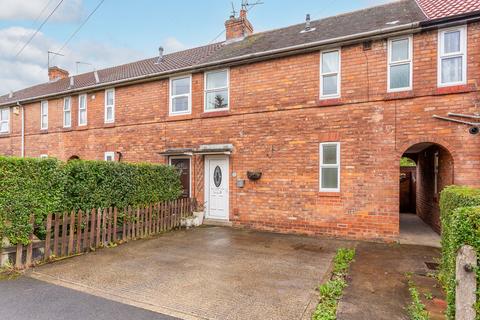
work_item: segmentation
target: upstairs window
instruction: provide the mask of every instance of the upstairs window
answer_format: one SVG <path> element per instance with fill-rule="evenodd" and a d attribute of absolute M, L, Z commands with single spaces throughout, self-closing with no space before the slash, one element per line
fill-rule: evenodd
<path fill-rule="evenodd" d="M 327 143 L 320 143 L 320 191 L 325 192 L 340 192 L 340 143 L 336 142 L 329 142 Z"/>
<path fill-rule="evenodd" d="M 105 91 L 105 123 L 113 123 L 115 118 L 115 90 L 113 89 L 108 89 L 106 90 Z"/>
<path fill-rule="evenodd" d="M 64 128 L 68 128 L 71 127 L 71 118 L 72 120 L 71 113 L 71 99 L 70 97 L 66 97 L 65 99 L 64 97 L 63 116 L 63 126 Z"/>
<path fill-rule="evenodd" d="M 229 110 L 229 74 L 228 70 L 222 70 L 220 71 L 214 71 L 205 73 L 205 111 Z"/>
<path fill-rule="evenodd" d="M 330 51 L 325 51 L 321 53 L 321 67 L 320 65 L 321 73 L 320 96 L 322 98 L 335 98 L 340 96 L 340 83 L 341 79 L 340 70 L 340 50 L 334 50 Z"/>
<path fill-rule="evenodd" d="M 187 114 L 191 113 L 191 75 L 175 78 L 170 79 L 170 115 Z"/>
<path fill-rule="evenodd" d="M 453 28 L 439 31 L 439 45 L 438 52 L 439 50 L 438 73 L 438 85 L 441 86 L 457 85 L 466 83 L 466 58 L 467 44 L 466 33 L 467 31 L 465 26 Z"/>
<path fill-rule="evenodd" d="M 389 40 L 389 45 L 388 47 L 389 51 L 388 58 L 389 56 L 388 77 L 388 91 L 393 92 L 395 91 L 412 90 L 412 37 L 404 37 Z"/>
<path fill-rule="evenodd" d="M 3 108 L 1 109 L 0 110 L 0 133 L 9 133 L 10 113 L 10 109 L 8 108 Z"/>
<path fill-rule="evenodd" d="M 79 112 L 78 117 L 78 124 L 79 126 L 83 126 L 87 124 L 87 95 L 85 94 L 81 94 L 83 95 L 79 95 L 78 102 L 78 108 Z"/>
<path fill-rule="evenodd" d="M 40 113 L 41 130 L 45 130 L 48 129 L 48 101 L 42 101 L 40 110 L 41 114 Z"/>

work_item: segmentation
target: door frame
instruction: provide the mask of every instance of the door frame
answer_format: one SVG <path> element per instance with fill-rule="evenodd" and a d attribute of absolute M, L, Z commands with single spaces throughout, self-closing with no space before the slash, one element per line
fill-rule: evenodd
<path fill-rule="evenodd" d="M 189 161 L 189 197 L 192 198 L 193 198 L 192 193 L 192 157 L 188 156 L 168 156 L 169 160 L 168 161 L 169 165 L 172 165 L 172 161 L 170 160 L 177 159 L 188 159 Z"/>
<path fill-rule="evenodd" d="M 230 221 L 230 198 L 229 194 L 230 190 L 230 163 L 229 165 L 230 157 L 227 155 L 204 155 L 204 190 L 205 212 L 205 218 L 209 219 L 213 219 L 225 221 Z M 226 194 L 226 218 L 210 217 L 208 208 L 209 208 L 207 204 L 209 200 L 209 190 L 210 192 L 209 186 L 210 176 L 206 176 L 209 171 L 208 167 L 209 165 L 209 160 L 213 160 L 226 160 L 226 179 L 227 177 L 226 186 L 227 191 Z"/>

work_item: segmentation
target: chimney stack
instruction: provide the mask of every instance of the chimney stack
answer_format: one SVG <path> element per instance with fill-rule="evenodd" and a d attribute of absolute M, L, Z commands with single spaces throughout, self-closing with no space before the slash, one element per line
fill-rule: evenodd
<path fill-rule="evenodd" d="M 69 77 L 69 72 L 65 70 L 55 66 L 48 68 L 48 72 L 49 80 L 52 81 L 58 80 L 60 79 L 64 79 Z"/>
<path fill-rule="evenodd" d="M 230 19 L 225 22 L 226 34 L 226 40 L 240 39 L 252 34 L 253 34 L 253 27 L 247 18 L 247 11 L 244 9 L 242 9 L 238 18 L 231 14 Z"/>
<path fill-rule="evenodd" d="M 161 63 L 163 60 L 164 53 L 164 49 L 161 45 L 159 48 L 159 54 L 157 62 L 157 64 Z"/>

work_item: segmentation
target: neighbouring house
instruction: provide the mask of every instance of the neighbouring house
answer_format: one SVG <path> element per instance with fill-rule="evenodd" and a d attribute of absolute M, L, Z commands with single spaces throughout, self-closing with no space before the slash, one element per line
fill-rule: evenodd
<path fill-rule="evenodd" d="M 56 157 L 63 160 L 80 158 L 113 161 L 169 163 L 181 168 L 185 197 L 195 197 L 205 205 L 207 218 L 229 222 L 233 225 L 278 232 L 326 235 L 347 238 L 393 240 L 399 237 L 400 185 L 400 158 L 408 157 L 417 163 L 410 176 L 415 182 L 415 204 L 411 210 L 439 232 L 438 196 L 443 187 L 452 183 L 480 187 L 480 136 L 474 135 L 479 116 L 480 46 L 480 2 L 468 0 L 403 0 L 367 9 L 269 31 L 255 33 L 245 10 L 225 21 L 226 41 L 165 55 L 162 49 L 157 57 L 93 72 L 70 76 L 67 71 L 54 67 L 49 70 L 50 82 L 0 96 L 0 154 L 33 157 Z"/>

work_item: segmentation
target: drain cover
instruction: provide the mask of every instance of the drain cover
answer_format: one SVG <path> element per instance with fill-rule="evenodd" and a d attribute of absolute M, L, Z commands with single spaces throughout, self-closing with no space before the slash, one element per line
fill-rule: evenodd
<path fill-rule="evenodd" d="M 428 269 L 432 270 L 436 270 L 434 271 L 438 270 L 439 264 L 434 262 L 425 262 L 425 266 L 426 265 Z"/>

